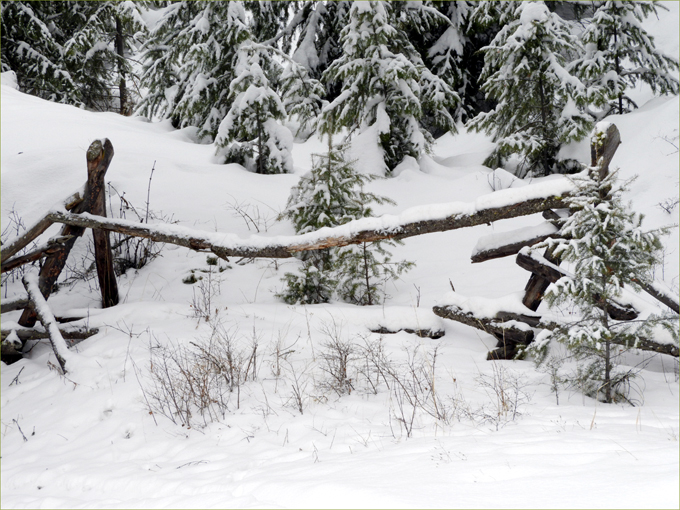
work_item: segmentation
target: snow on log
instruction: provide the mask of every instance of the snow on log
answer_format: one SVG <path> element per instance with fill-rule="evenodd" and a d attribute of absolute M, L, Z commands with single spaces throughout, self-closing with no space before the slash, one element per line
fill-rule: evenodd
<path fill-rule="evenodd" d="M 438 316 L 456 321 L 481 330 L 493 336 L 498 340 L 497 348 L 489 353 L 487 359 L 512 359 L 518 351 L 517 346 L 527 344 L 534 340 L 534 332 L 532 328 L 554 330 L 560 325 L 555 322 L 534 314 L 517 300 L 516 296 L 512 295 L 496 299 L 491 299 L 478 297 L 468 298 L 456 293 L 449 293 L 444 296 L 441 305 L 433 307 L 433 312 Z M 679 357 L 679 348 L 677 344 L 671 343 L 664 343 L 649 339 L 641 338 L 632 348 Z M 627 346 L 624 342 L 619 344 Z"/>
<path fill-rule="evenodd" d="M 655 281 L 650 284 L 643 283 L 637 280 L 635 280 L 638 285 L 640 285 L 643 290 L 656 299 L 670 308 L 676 313 L 680 313 L 680 308 L 677 295 L 675 295 L 671 289 L 661 282 Z"/>
<path fill-rule="evenodd" d="M 0 330 L 0 339 L 4 342 L 13 334 L 24 344 L 28 341 L 45 339 L 49 339 L 49 332 L 45 331 L 39 331 L 32 328 L 18 328 L 16 329 Z M 60 328 L 58 330 L 68 346 L 72 346 L 98 333 L 98 328 L 88 329 L 84 327 Z"/>
<path fill-rule="evenodd" d="M 560 230 L 550 222 L 544 222 L 536 226 L 522 228 L 506 232 L 495 233 L 479 238 L 471 257 L 471 262 L 476 263 L 517 254 L 522 248 L 536 244 L 556 235 Z"/>
<path fill-rule="evenodd" d="M 29 301 L 28 296 L 24 295 L 19 297 L 13 298 L 9 300 L 3 300 L 0 306 L 0 313 L 6 313 L 12 311 L 23 309 L 29 306 Z"/>
<path fill-rule="evenodd" d="M 22 280 L 37 316 L 45 329 L 47 330 L 52 347 L 63 373 L 66 374 L 66 361 L 71 357 L 67 345 L 58 328 L 57 323 L 48 305 L 39 288 L 38 280 L 38 276 L 33 273 L 27 273 Z"/>
<path fill-rule="evenodd" d="M 520 188 L 506 189 L 482 196 L 470 203 L 458 202 L 420 206 L 407 209 L 400 214 L 359 219 L 337 227 L 320 229 L 303 235 L 266 237 L 253 235 L 246 239 L 236 235 L 201 231 L 177 225 L 161 224 L 141 224 L 126 220 L 104 218 L 85 213 L 79 214 L 68 213 L 61 208 L 51 210 L 47 217 L 52 221 L 80 227 L 115 231 L 128 235 L 148 238 L 154 241 L 175 244 L 199 251 L 211 251 L 220 258 L 240 257 L 287 258 L 300 251 L 315 250 L 394 238 L 399 239 L 430 233 L 447 231 L 540 212 L 544 210 L 565 207 L 564 200 L 574 189 L 573 183 L 567 178 L 560 178 Z"/>
<path fill-rule="evenodd" d="M 540 321 L 540 316 L 533 315 L 530 310 L 521 304 L 519 295 L 515 294 L 496 299 L 477 297 L 469 298 L 454 292 L 445 294 L 441 305 L 433 306 L 433 312 L 437 315 L 481 330 L 497 338 L 497 349 L 488 354 L 487 359 L 512 359 L 517 353 L 518 345 L 525 345 L 531 342 L 534 337 L 533 329 Z"/>
<path fill-rule="evenodd" d="M 4 244 L 0 252 L 0 259 L 4 262 L 24 248 L 37 237 L 47 230 L 53 221 L 48 218 L 49 213 L 35 223 L 22 234 Z M 84 186 L 58 204 L 68 211 L 73 209 L 83 201 L 84 191 Z"/>

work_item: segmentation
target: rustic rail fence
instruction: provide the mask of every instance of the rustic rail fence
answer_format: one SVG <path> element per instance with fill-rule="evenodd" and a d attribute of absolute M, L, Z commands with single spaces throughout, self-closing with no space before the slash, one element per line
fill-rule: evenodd
<path fill-rule="evenodd" d="M 567 179 L 550 187 L 526 187 L 514 196 L 514 190 L 502 190 L 504 199 L 499 202 L 482 197 L 472 204 L 444 204 L 438 212 L 418 215 L 418 208 L 409 209 L 400 215 L 356 220 L 340 227 L 328 228 L 304 235 L 269 238 L 252 236 L 248 241 L 234 235 L 205 232 L 176 225 L 139 223 L 106 217 L 104 178 L 114 154 L 112 143 L 106 139 L 93 142 L 86 153 L 88 178 L 84 187 L 61 202 L 19 236 L 2 246 L 0 253 L 2 273 L 44 258 L 37 282 L 25 278 L 26 296 L 2 303 L 2 312 L 24 309 L 18 323 L 23 329 L 2 331 L 2 358 L 20 356 L 20 344 L 4 342 L 11 334 L 22 344 L 29 338 L 49 338 L 65 372 L 64 338 L 84 338 L 97 332 L 57 328 L 45 302 L 65 265 L 68 256 L 77 239 L 89 228 L 93 230 L 96 267 L 103 307 L 115 306 L 119 300 L 109 236 L 111 232 L 179 245 L 193 250 L 211 252 L 221 258 L 237 257 L 288 258 L 301 251 L 316 250 L 387 239 L 401 239 L 429 233 L 454 230 L 542 212 L 547 222 L 516 236 L 507 244 L 476 252 L 471 256 L 474 263 L 514 255 L 519 266 L 531 273 L 522 302 L 529 311 L 537 310 L 549 285 L 566 274 L 559 266 L 560 260 L 548 249 L 540 258 L 523 250 L 550 237 L 559 236 L 563 218 L 554 210 L 565 209 L 575 186 Z M 433 307 L 434 314 L 483 330 L 498 339 L 497 349 L 489 353 L 489 359 L 514 357 L 519 347 L 532 341 L 535 328 L 551 328 L 537 315 L 499 312 L 492 317 L 482 317 L 465 311 L 454 305 Z M 591 170 L 605 176 L 620 141 L 619 131 L 611 124 L 603 136 L 591 140 Z M 54 223 L 64 224 L 60 233 L 29 253 L 16 255 Z M 644 290 L 678 314 L 678 298 L 656 286 L 645 286 Z M 638 313 L 630 305 L 616 304 L 608 311 L 616 320 L 633 320 Z M 639 348 L 678 356 L 678 347 L 645 340 Z M 31 330 L 41 313 L 50 326 L 43 323 L 47 333 Z M 528 326 L 518 328 L 517 321 Z"/>

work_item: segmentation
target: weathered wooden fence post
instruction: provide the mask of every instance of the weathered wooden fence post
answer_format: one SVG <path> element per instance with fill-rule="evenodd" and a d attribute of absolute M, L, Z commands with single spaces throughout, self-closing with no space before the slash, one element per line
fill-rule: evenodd
<path fill-rule="evenodd" d="M 105 139 L 103 144 L 99 139 L 93 142 L 87 152 L 88 177 L 86 195 L 89 193 L 91 214 L 106 217 L 105 175 L 114 153 L 113 146 L 109 140 Z M 93 229 L 95 261 L 102 298 L 102 306 L 106 308 L 118 304 L 119 297 L 116 279 L 114 271 L 109 232 L 104 230 Z"/>
<path fill-rule="evenodd" d="M 105 208 L 104 177 L 114 153 L 111 142 L 106 138 L 103 142 L 99 140 L 93 142 L 87 152 L 88 180 L 82 202 L 73 209 L 73 213 L 81 213 L 85 212 L 105 215 Z M 78 237 L 82 236 L 86 228 L 68 225 L 64 225 L 59 236 L 68 239 L 61 244 L 61 249 L 57 249 L 46 258 L 39 275 L 39 289 L 45 299 L 49 297 L 55 284 Z M 104 307 L 111 306 L 118 302 L 118 292 L 109 247 L 104 256 L 98 255 L 97 246 L 102 233 L 106 235 L 105 243 L 108 248 L 108 234 L 94 229 L 95 245 L 95 254 Z M 33 327 L 37 319 L 37 313 L 31 308 L 26 308 L 22 314 L 18 322 L 22 327 Z M 101 271 L 99 257 L 108 262 L 103 262 Z M 105 285 L 102 285 L 102 275 L 104 275 Z M 99 245 L 104 246 L 101 239 Z M 100 255 L 103 248 L 99 248 Z M 109 284 L 112 279 L 113 285 Z"/>

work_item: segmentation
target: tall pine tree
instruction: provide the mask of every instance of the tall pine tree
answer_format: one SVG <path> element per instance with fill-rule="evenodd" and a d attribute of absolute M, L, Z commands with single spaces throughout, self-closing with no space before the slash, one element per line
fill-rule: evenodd
<path fill-rule="evenodd" d="M 342 84 L 342 91 L 321 113 L 321 130 L 326 132 L 331 124 L 338 130 L 347 128 L 351 136 L 373 129 L 385 163 L 385 170 L 392 171 L 407 155 L 417 158 L 430 147 L 431 137 L 420 125 L 424 106 L 440 113 L 435 120 L 453 128 L 453 121 L 445 110 L 459 100 L 451 89 L 423 66 L 417 53 L 403 31 L 394 27 L 391 17 L 391 6 L 384 1 L 353 2 L 349 15 L 349 22 L 342 32 L 343 54 L 333 62 L 323 75 L 323 80 L 328 84 Z"/>
<path fill-rule="evenodd" d="M 641 22 L 652 13 L 658 15 L 658 2 L 625 1 L 594 2 L 596 9 L 581 36 L 585 49 L 584 55 L 572 64 L 575 71 L 589 88 L 589 102 L 599 108 L 602 113 L 597 117 L 603 117 L 611 113 L 622 114 L 638 107 L 625 91 L 641 82 L 649 85 L 653 92 L 661 94 L 678 94 L 679 85 L 674 73 L 678 71 L 678 61 L 659 52 L 654 45 L 654 39 L 643 28 Z"/>
<path fill-rule="evenodd" d="M 512 155 L 518 159 L 516 174 L 523 176 L 530 172 L 536 175 L 545 175 L 559 170 L 557 155 L 562 144 L 583 138 L 592 127 L 591 118 L 583 112 L 585 105 L 585 88 L 578 78 L 570 74 L 565 68 L 580 50 L 579 43 L 571 33 L 569 25 L 558 16 L 550 12 L 543 2 L 520 2 L 512 5 L 512 18 L 506 10 L 504 19 L 511 19 L 500 31 L 489 46 L 484 47 L 485 63 L 481 78 L 483 82 L 482 88 L 489 97 L 498 103 L 490 112 L 479 114 L 467 124 L 471 129 L 488 132 L 498 145 L 486 162 L 487 166 L 504 166 Z"/>

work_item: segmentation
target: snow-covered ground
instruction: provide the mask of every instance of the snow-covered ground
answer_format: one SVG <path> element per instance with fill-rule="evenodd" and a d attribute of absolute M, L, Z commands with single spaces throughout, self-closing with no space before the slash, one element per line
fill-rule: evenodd
<path fill-rule="evenodd" d="M 627 364 L 642 368 L 630 395 L 637 406 L 601 404 L 568 387 L 552 393 L 549 374 L 537 370 L 531 361 L 486 362 L 486 353 L 496 345 L 491 335 L 436 317 L 431 309 L 454 287 L 462 295 L 498 299 L 522 291 L 529 275 L 510 257 L 472 265 L 470 257 L 481 236 L 537 225 L 541 215 L 411 238 L 393 250 L 396 259 L 413 260 L 417 266 L 385 290 L 390 296 L 382 306 L 357 307 L 342 303 L 289 307 L 274 296 L 283 286 L 281 277 L 298 263 L 293 259 L 207 264 L 206 254 L 166 244 L 159 257 L 138 271 L 130 270 L 118 280 L 121 305 L 101 310 L 95 280 L 77 281 L 49 298 L 54 315 L 87 317 L 78 323 L 100 331 L 72 349 L 67 378 L 49 366 L 57 362 L 48 341 L 39 342 L 21 362 L 2 366 L 1 501 L 3 508 L 421 507 L 620 508 L 677 508 L 679 504 L 678 359 L 647 353 L 628 354 Z M 274 220 L 285 205 L 291 187 L 310 166 L 310 153 L 324 150 L 319 139 L 295 145 L 295 174 L 263 176 L 248 172 L 238 165 L 213 164 L 214 146 L 194 144 L 194 132 L 109 113 L 91 113 L 21 94 L 2 76 L 2 230 L 18 216 L 27 226 L 82 185 L 86 177 L 85 151 L 94 139 L 109 137 L 116 152 L 106 178 L 112 187 L 112 212 L 118 216 L 120 195 L 142 211 L 148 198 L 153 212 L 182 226 L 244 237 L 293 235 L 292 225 Z M 152 389 L 149 371 L 163 351 L 207 343 L 219 323 L 237 351 L 248 355 L 257 341 L 256 376 L 228 395 L 226 414 L 207 424 L 196 414 L 190 430 L 147 408 Z M 622 142 L 613 161 L 623 178 L 639 175 L 629 194 L 635 210 L 645 213 L 648 229 L 678 222 L 678 206 L 670 214 L 658 205 L 678 199 L 678 97 L 653 98 L 641 88 L 642 107 L 632 114 L 607 118 L 620 129 Z M 397 214 L 410 207 L 451 202 L 472 202 L 495 189 L 531 185 L 481 166 L 493 146 L 485 136 L 462 132 L 439 139 L 432 154 L 416 165 L 405 163 L 393 178 L 373 182 L 370 190 L 394 199 L 398 205 L 377 207 L 378 214 Z M 380 379 L 377 395 L 363 374 L 369 364 L 360 346 L 382 346 L 405 383 L 412 366 L 425 384 L 435 383 L 438 411 L 451 419 L 437 420 L 427 413 L 435 405 L 424 401 L 412 416 L 407 395 Z M 349 371 L 354 391 L 341 396 L 331 388 L 326 368 L 327 343 L 334 338 L 356 344 Z M 677 3 L 672 14 L 646 23 L 663 50 L 678 58 Z M 665 239 L 666 257 L 656 277 L 678 292 L 678 229 Z M 444 336 L 435 341 L 404 332 L 382 336 L 370 329 L 444 329 Z M 500 412 L 494 389 L 510 390 L 517 414 Z M 564 152 L 588 162 L 588 140 L 566 148 Z M 88 244 L 79 240 L 66 275 L 72 275 Z M 2 300 L 24 293 L 20 281 L 3 288 Z M 21 312 L 3 314 L 2 329 L 11 327 Z M 182 281 L 193 273 L 204 278 L 193 285 Z M 59 232 L 55 225 L 41 239 Z M 436 346 L 438 355 L 432 371 L 432 355 Z"/>

